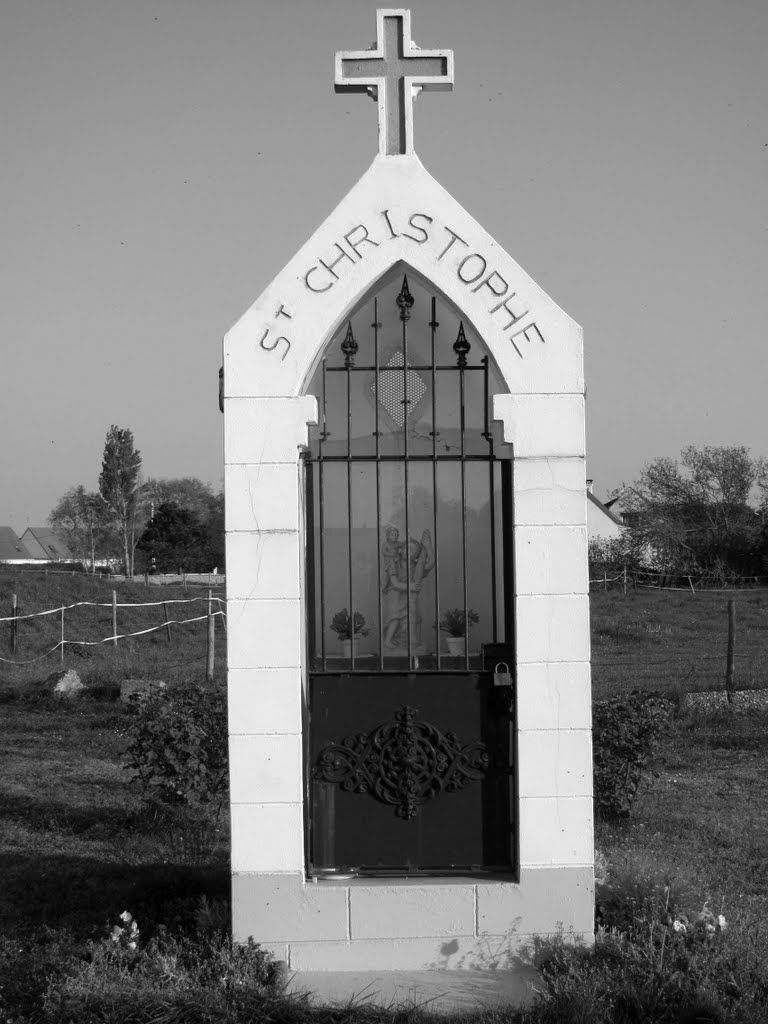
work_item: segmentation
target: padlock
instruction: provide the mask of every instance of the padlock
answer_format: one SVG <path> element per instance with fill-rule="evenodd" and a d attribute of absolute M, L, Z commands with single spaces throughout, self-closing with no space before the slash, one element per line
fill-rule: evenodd
<path fill-rule="evenodd" d="M 500 662 L 496 664 L 494 672 L 494 686 L 512 686 L 512 678 L 508 664 L 505 662 Z"/>

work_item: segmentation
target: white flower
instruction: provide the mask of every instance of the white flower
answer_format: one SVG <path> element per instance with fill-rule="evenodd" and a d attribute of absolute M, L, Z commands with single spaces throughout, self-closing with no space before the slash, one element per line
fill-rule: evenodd
<path fill-rule="evenodd" d="M 126 924 L 130 923 L 133 919 L 131 914 L 127 910 L 119 915 L 120 919 L 126 923 Z"/>
<path fill-rule="evenodd" d="M 727 922 L 723 914 L 719 914 L 717 919 L 717 923 L 721 931 L 725 931 L 727 927 Z"/>
<path fill-rule="evenodd" d="M 112 930 L 111 934 L 111 938 L 113 942 L 118 942 L 123 934 L 125 930 L 119 926 L 115 925 Z"/>
<path fill-rule="evenodd" d="M 675 919 L 673 923 L 673 928 L 675 932 L 680 933 L 686 933 L 687 930 L 685 924 L 678 919 Z"/>

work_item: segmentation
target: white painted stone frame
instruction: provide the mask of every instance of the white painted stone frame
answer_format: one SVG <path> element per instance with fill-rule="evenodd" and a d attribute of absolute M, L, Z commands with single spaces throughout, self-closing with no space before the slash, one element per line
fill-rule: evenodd
<path fill-rule="evenodd" d="M 582 332 L 411 155 L 380 157 L 224 339 L 229 702 L 234 937 L 240 942 L 251 936 L 297 970 L 461 968 L 504 965 L 528 936 L 559 930 L 591 939 L 593 915 L 593 836 Z M 303 587 L 304 536 L 299 454 L 316 415 L 316 399 L 303 393 L 325 344 L 363 294 L 399 260 L 422 274 L 454 303 L 482 337 L 510 390 L 494 397 L 493 411 L 514 451 L 514 516 L 519 852 L 520 880 L 434 879 L 307 881 L 305 864 L 302 729 L 306 680 Z"/>

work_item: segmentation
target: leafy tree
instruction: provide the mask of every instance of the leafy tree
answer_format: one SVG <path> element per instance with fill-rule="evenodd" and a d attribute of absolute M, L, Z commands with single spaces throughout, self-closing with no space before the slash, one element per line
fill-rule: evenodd
<path fill-rule="evenodd" d="M 216 497 L 210 485 L 193 476 L 182 478 L 148 478 L 144 484 L 142 490 L 146 500 L 157 508 L 163 504 L 173 503 L 197 516 L 201 520 L 206 520 L 214 507 Z"/>
<path fill-rule="evenodd" d="M 192 477 L 172 479 L 149 479 L 143 486 L 145 504 L 149 502 L 153 520 L 157 520 L 145 543 L 143 538 L 137 549 L 150 557 L 154 554 L 156 568 L 162 571 L 174 571 L 181 566 L 188 571 L 209 571 L 212 567 L 224 567 L 224 503 L 223 492 L 214 493 L 210 485 Z M 176 526 L 180 531 L 177 555 L 172 554 L 174 546 L 170 521 L 166 512 L 158 519 L 161 505 L 172 505 L 191 514 L 195 518 L 194 528 L 197 535 L 195 551 L 188 542 L 188 536 L 194 524 L 177 521 Z M 165 544 L 162 564 L 157 560 L 161 557 L 159 543 Z M 155 551 L 149 546 L 149 538 L 154 538 Z"/>
<path fill-rule="evenodd" d="M 137 549 L 145 553 L 156 569 L 162 572 L 174 572 L 180 568 L 185 571 L 198 571 L 204 563 L 208 533 L 196 514 L 172 502 L 164 502 L 155 511 L 138 541 Z"/>
<path fill-rule="evenodd" d="M 135 449 L 133 435 L 130 430 L 112 425 L 106 435 L 101 472 L 99 479 L 99 492 L 106 508 L 112 529 L 120 539 L 126 575 L 133 575 L 133 561 L 136 539 L 137 519 L 140 507 L 139 475 L 141 467 L 141 454 Z"/>
<path fill-rule="evenodd" d="M 765 460 L 751 457 L 747 448 L 739 446 L 705 447 L 688 446 L 682 451 L 680 461 L 659 457 L 644 468 L 638 481 L 620 492 L 623 510 L 638 543 L 644 543 L 653 553 L 656 561 L 672 571 L 724 568 L 753 572 L 761 547 L 762 522 L 749 501 L 766 472 Z"/>
<path fill-rule="evenodd" d="M 87 491 L 82 484 L 70 489 L 61 497 L 48 517 L 48 523 L 56 534 L 64 538 L 74 555 L 89 563 L 94 571 L 98 551 L 102 556 L 109 545 L 108 519 L 103 499 L 99 493 Z"/>

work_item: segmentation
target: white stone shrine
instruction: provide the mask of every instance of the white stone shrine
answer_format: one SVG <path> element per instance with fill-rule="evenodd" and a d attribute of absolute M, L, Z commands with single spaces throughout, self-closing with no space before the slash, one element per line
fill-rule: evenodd
<path fill-rule="evenodd" d="M 367 172 L 225 337 L 224 361 L 229 701 L 234 939 L 251 937 L 296 972 L 505 968 L 531 936 L 561 932 L 591 941 L 593 928 L 593 851 L 584 407 L 581 330 L 423 167 L 413 150 L 412 103 L 418 90 L 452 88 L 452 52 L 418 49 L 411 40 L 409 11 L 379 10 L 376 49 L 336 54 L 336 90 L 367 91 L 378 100 L 379 152 Z M 448 612 L 465 626 L 458 645 L 448 645 Z"/>

